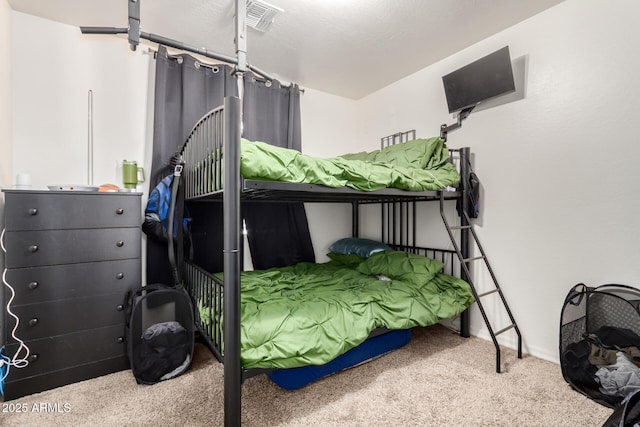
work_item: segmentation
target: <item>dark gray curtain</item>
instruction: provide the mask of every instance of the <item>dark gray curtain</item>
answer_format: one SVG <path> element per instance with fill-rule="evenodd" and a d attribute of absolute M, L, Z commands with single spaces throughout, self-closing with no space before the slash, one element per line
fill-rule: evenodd
<path fill-rule="evenodd" d="M 209 111 L 223 104 L 224 96 L 238 96 L 237 78 L 232 74 L 233 68 L 227 65 L 206 66 L 187 54 L 169 56 L 165 48 L 160 45 L 156 58 L 153 153 L 150 178 L 151 188 L 172 172 L 169 160 L 179 149 L 197 121 Z M 303 204 L 261 204 L 243 204 L 243 215 L 250 233 L 249 238 L 254 268 L 265 268 L 315 260 L 309 234 L 306 215 Z M 244 130 L 243 137 L 285 147 L 301 149 L 299 90 L 296 84 L 283 88 L 277 81 L 270 85 L 254 80 L 247 72 L 243 92 L 243 114 Z M 220 203 L 194 204 L 186 205 L 192 219 L 192 242 L 195 263 L 212 272 L 223 271 L 222 238 L 222 207 Z M 168 260 L 166 245 L 148 239 L 147 266 L 147 279 L 149 283 L 166 283 L 171 280 L 171 270 Z"/>
<path fill-rule="evenodd" d="M 202 66 L 195 58 L 186 54 L 169 56 L 164 46 L 160 46 L 156 55 L 153 152 L 150 179 L 150 189 L 173 171 L 170 165 L 170 159 L 180 148 L 196 122 L 210 110 L 222 105 L 225 96 L 238 96 L 237 81 L 232 74 L 232 67 L 225 65 L 210 67 Z M 223 218 L 221 206 L 210 204 L 205 207 L 198 206 L 188 207 L 189 215 L 193 218 L 192 239 L 195 258 L 202 258 L 203 267 L 218 271 L 222 270 L 222 261 L 216 257 L 206 258 L 205 253 L 209 251 L 215 253 L 222 252 L 222 237 L 216 239 Z M 147 283 L 173 283 L 173 278 L 169 261 L 167 244 L 147 239 Z"/>
<path fill-rule="evenodd" d="M 253 141 L 260 141 L 282 147 L 301 150 L 300 103 L 300 91 L 298 86 L 294 84 L 282 88 L 277 81 L 270 84 L 254 79 L 249 75 L 244 80 L 243 119 L 244 126 L 243 137 Z"/>
<path fill-rule="evenodd" d="M 254 269 L 262 269 L 291 265 L 301 261 L 314 262 L 315 258 L 309 233 L 306 212 L 302 203 L 244 203 L 243 214 L 248 230 L 248 239 Z M 244 126 L 243 137 L 250 140 L 265 142 L 274 145 L 299 150 L 301 146 L 300 105 L 300 88 L 294 84 L 282 88 L 277 81 L 270 84 L 246 76 L 244 81 L 243 120 Z"/>
<path fill-rule="evenodd" d="M 156 55 L 156 66 L 153 146 L 151 176 L 151 188 L 171 172 L 168 163 L 170 159 L 179 149 L 197 121 L 209 111 L 222 105 L 225 96 L 238 96 L 236 79 L 232 74 L 233 69 L 225 64 L 212 67 L 202 66 L 196 59 L 188 55 L 169 56 L 165 47 L 160 46 Z"/>

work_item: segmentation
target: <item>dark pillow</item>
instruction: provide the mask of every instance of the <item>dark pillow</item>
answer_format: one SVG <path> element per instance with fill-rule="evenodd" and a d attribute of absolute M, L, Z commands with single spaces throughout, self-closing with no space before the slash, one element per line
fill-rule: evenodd
<path fill-rule="evenodd" d="M 420 255 L 399 251 L 384 251 L 372 255 L 358 266 L 357 269 L 360 273 L 368 275 L 383 275 L 395 280 L 407 281 L 417 285 L 422 285 L 428 282 L 433 278 L 435 274 L 441 271 L 444 265 L 441 261 L 436 260 Z"/>
<path fill-rule="evenodd" d="M 366 259 L 354 253 L 348 254 L 343 254 L 330 252 L 326 254 L 330 259 L 350 268 L 355 268 Z"/>
<path fill-rule="evenodd" d="M 375 253 L 388 250 L 393 250 L 387 245 L 377 241 L 361 238 L 355 238 L 343 238 L 335 242 L 329 247 L 329 251 L 333 253 L 348 255 L 349 254 L 356 254 L 363 258 L 367 258 Z"/>

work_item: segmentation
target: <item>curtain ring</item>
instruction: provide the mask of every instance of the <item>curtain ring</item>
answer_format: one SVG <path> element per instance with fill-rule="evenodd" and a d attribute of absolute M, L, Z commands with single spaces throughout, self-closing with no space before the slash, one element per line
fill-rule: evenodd
<path fill-rule="evenodd" d="M 200 68 L 200 63 L 197 61 L 195 61 L 194 64 L 195 68 L 198 69 Z"/>
<path fill-rule="evenodd" d="M 183 58 L 180 56 L 178 56 L 177 59 L 176 58 L 178 64 L 182 64 L 183 62 Z"/>
<path fill-rule="evenodd" d="M 266 80 L 268 81 L 265 81 L 265 85 L 266 87 L 270 87 L 272 86 L 272 82 L 270 80 Z"/>
<path fill-rule="evenodd" d="M 218 73 L 220 71 L 219 68 L 220 67 L 214 66 L 212 68 L 211 66 L 212 73 Z"/>

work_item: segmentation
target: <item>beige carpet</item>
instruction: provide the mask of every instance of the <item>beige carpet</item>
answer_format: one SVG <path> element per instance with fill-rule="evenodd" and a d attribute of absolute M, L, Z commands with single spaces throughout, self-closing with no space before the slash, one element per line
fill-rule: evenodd
<path fill-rule="evenodd" d="M 564 381 L 558 365 L 530 356 L 518 360 L 513 350 L 503 350 L 503 373 L 496 374 L 494 344 L 478 338 L 463 339 L 440 325 L 414 330 L 412 342 L 403 348 L 371 362 L 327 378 L 296 391 L 286 391 L 277 387 L 264 376 L 253 377 L 243 384 L 242 421 L 245 426 L 551 426 L 601 426 L 612 411 L 573 391 Z M 197 345 L 193 367 L 182 376 L 151 386 L 137 385 L 130 372 L 125 371 L 67 386 L 12 401 L 27 408 L 27 413 L 0 413 L 0 426 L 223 426 L 222 398 L 222 367 L 203 345 Z M 57 403 L 61 413 L 37 413 L 34 408 Z"/>

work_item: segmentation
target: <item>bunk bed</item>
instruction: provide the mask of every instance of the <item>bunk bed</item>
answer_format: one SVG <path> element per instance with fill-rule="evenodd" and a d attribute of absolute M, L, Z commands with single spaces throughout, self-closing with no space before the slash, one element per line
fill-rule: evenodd
<path fill-rule="evenodd" d="M 226 97 L 223 106 L 210 112 L 193 129 L 176 160 L 174 175 L 179 178 L 181 188 L 178 212 L 183 211 L 184 203 L 217 202 L 222 203 L 224 223 L 223 240 L 223 272 L 209 272 L 181 254 L 183 246 L 178 239 L 178 267 L 196 308 L 196 326 L 212 352 L 224 365 L 224 403 L 225 425 L 241 425 L 241 384 L 247 378 L 285 366 L 298 366 L 305 363 L 297 361 L 290 365 L 250 363 L 243 367 L 241 316 L 242 236 L 241 201 L 270 201 L 348 203 L 352 205 L 352 236 L 358 236 L 360 228 L 360 209 L 363 205 L 380 204 L 382 220 L 381 241 L 391 247 L 390 253 L 419 257 L 430 273 L 429 284 L 435 276 L 461 290 L 470 279 L 464 260 L 470 253 L 469 219 L 465 214 L 460 217 L 459 244 L 454 242 L 455 250 L 426 248 L 415 245 L 418 226 L 416 216 L 417 204 L 423 202 L 439 202 L 441 215 L 448 200 L 461 204 L 459 212 L 466 212 L 469 202 L 467 180 L 433 180 L 426 186 L 393 188 L 393 184 L 381 183 L 373 188 L 361 188 L 357 186 L 328 186 L 326 182 L 288 182 L 257 176 L 249 178 L 242 175 L 241 156 L 242 142 L 242 100 L 235 97 Z M 236 65 L 235 73 L 240 83 L 245 73 L 250 71 L 272 81 L 269 75 L 247 63 L 246 4 L 241 0 L 235 0 L 235 58 L 188 46 L 170 39 L 140 31 L 140 2 L 128 2 L 129 24 L 128 28 L 81 27 L 83 34 L 127 34 L 131 49 L 135 50 L 141 38 Z M 465 309 L 474 301 L 475 291 L 469 286 L 469 291 L 447 315 L 454 316 L 460 313 L 460 335 L 469 337 L 469 313 Z M 408 330 L 414 323 L 374 328 L 360 345 L 361 335 L 351 343 L 355 349 L 394 332 L 389 329 Z M 448 151 L 459 156 L 457 176 L 469 176 L 469 148 Z M 443 126 L 440 142 L 446 142 L 446 132 L 454 128 Z M 420 325 L 435 323 L 441 316 L 416 323 Z M 400 134 L 401 143 L 407 141 L 405 134 Z M 334 268 L 337 261 L 332 259 L 329 268 Z M 339 356 L 325 355 L 323 361 Z M 377 274 L 371 269 L 366 276 Z M 397 135 L 393 135 L 390 142 L 394 142 Z M 329 275 L 337 274 L 335 268 Z"/>
<path fill-rule="evenodd" d="M 350 154 L 330 159 L 315 159 L 298 152 L 241 139 L 241 99 L 228 97 L 223 106 L 209 112 L 196 124 L 181 149 L 175 164 L 187 204 L 218 202 L 223 204 L 224 228 L 223 272 L 209 272 L 187 257 L 180 261 L 181 275 L 196 309 L 196 325 L 203 339 L 216 358 L 224 364 L 225 414 L 228 424 L 238 424 L 240 419 L 241 383 L 253 375 L 300 369 L 310 366 L 327 366 L 345 354 L 367 345 L 384 334 L 395 340 L 394 332 L 434 324 L 444 319 L 460 316 L 460 334 L 469 336 L 469 317 L 466 309 L 476 300 L 454 250 L 417 247 L 417 205 L 422 202 L 439 202 L 442 210 L 446 201 L 467 203 L 465 181 L 458 178 L 468 174 L 469 147 L 450 151 L 440 137 L 416 141 L 414 131 L 383 138 L 381 149 L 373 152 Z M 390 249 L 370 254 L 357 254 L 354 265 L 354 251 L 329 252 L 331 261 L 314 265 L 307 263 L 264 271 L 242 272 L 242 239 L 241 202 L 254 201 L 349 203 L 352 209 L 352 238 L 357 239 L 360 228 L 360 212 L 362 205 L 381 205 L 382 226 L 380 241 Z M 377 181 L 369 188 L 358 179 L 354 183 L 339 174 L 346 169 L 354 177 L 353 164 L 390 169 L 389 151 L 400 151 L 401 162 L 416 160 L 421 180 L 400 166 L 394 168 L 393 179 Z M 363 311 L 376 311 L 381 312 L 405 311 L 392 319 L 381 316 L 364 320 L 364 329 L 356 327 Z M 399 258 L 404 265 L 419 266 L 406 275 L 385 258 Z M 349 302 L 358 307 L 357 320 L 350 313 L 336 312 L 336 306 L 350 307 Z M 349 326 L 349 331 L 341 330 L 333 340 L 329 331 L 336 331 L 331 318 Z M 469 253 L 467 231 L 463 226 L 461 251 Z M 324 327 L 295 331 L 296 326 L 305 323 L 305 313 L 308 323 Z M 328 289 L 340 288 L 340 297 L 327 297 Z M 285 314 L 269 312 L 279 305 L 284 305 Z M 325 177 L 317 170 L 327 170 L 339 177 Z M 458 158 L 459 172 L 453 165 L 450 155 Z M 437 306 L 429 306 L 429 298 L 437 298 Z M 419 310 L 397 309 L 415 304 Z M 302 301 L 292 302 L 294 294 L 303 296 Z M 373 288 L 385 290 L 378 294 L 370 295 Z M 374 350 L 366 357 L 375 357 L 380 351 Z M 332 298 L 333 304 L 317 305 Z M 345 363 L 338 363 L 336 370 L 344 369 Z M 300 285 L 309 281 L 310 274 L 311 288 Z M 311 296 L 320 287 L 321 296 Z M 295 335 L 279 335 L 285 330 Z M 414 274 L 422 275 L 415 284 Z M 295 304 L 308 304 L 298 310 Z M 365 300 L 354 298 L 367 294 Z M 408 175 L 413 179 L 396 179 Z M 346 299 L 337 304 L 335 298 Z"/>

